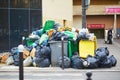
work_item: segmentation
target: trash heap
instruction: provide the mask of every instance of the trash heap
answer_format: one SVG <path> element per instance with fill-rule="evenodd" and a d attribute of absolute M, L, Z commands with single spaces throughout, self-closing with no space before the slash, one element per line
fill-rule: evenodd
<path fill-rule="evenodd" d="M 53 48 L 55 49 L 51 49 L 51 41 L 57 41 L 61 42 L 61 38 L 63 38 L 65 42 L 66 40 L 67 42 L 67 55 L 64 55 L 64 68 L 69 68 L 84 69 L 88 68 L 92 69 L 97 68 L 109 68 L 116 65 L 117 61 L 115 57 L 113 55 L 109 55 L 109 49 L 108 51 L 107 47 L 101 47 L 96 49 L 94 55 L 94 56 L 89 55 L 85 58 L 79 56 L 79 44 L 80 40 L 94 40 L 94 35 L 89 33 L 90 32 L 86 29 L 82 29 L 80 30 L 69 27 L 61 27 L 61 25 L 52 20 L 47 20 L 43 28 L 39 30 L 34 31 L 25 39 L 26 43 L 23 44 L 24 48 L 23 52 L 23 56 L 24 60 L 23 65 L 26 67 L 30 66 L 39 67 L 50 67 L 48 66 L 52 65 L 52 58 L 56 57 L 56 56 L 53 57 L 51 56 L 53 53 L 57 55 L 58 53 L 59 52 L 62 54 L 60 51 L 57 51 L 57 53 L 55 53 L 51 50 L 56 50 L 57 47 L 60 47 L 58 46 Z M 11 51 L 8 58 L 6 59 L 5 63 L 9 65 L 15 64 L 13 65 L 19 66 L 19 51 L 18 47 L 13 47 L 11 50 Z M 56 60 L 57 66 L 62 67 L 62 56 L 57 56 L 57 61 Z"/>
<path fill-rule="evenodd" d="M 93 57 L 89 55 L 88 54 L 87 58 L 84 59 L 79 57 L 78 54 L 79 53 L 75 53 L 72 57 L 71 62 L 72 64 L 70 65 L 74 68 L 79 69 L 84 69 L 88 68 L 88 69 L 103 68 L 109 68 L 116 65 L 117 61 L 115 57 L 113 55 L 109 55 L 109 51 L 108 51 L 107 47 L 102 47 L 98 48 L 95 52 L 95 56 Z"/>

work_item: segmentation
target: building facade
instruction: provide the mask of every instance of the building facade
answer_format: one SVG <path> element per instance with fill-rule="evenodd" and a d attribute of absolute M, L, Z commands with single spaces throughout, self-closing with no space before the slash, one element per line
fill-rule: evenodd
<path fill-rule="evenodd" d="M 18 46 L 21 42 L 22 40 L 22 36 L 23 36 L 27 37 L 31 32 L 38 29 L 42 26 L 43 26 L 46 20 L 50 20 L 50 19 L 54 20 L 59 23 L 63 26 L 76 27 L 74 28 L 81 29 L 82 27 L 82 5 L 81 7 L 82 1 L 80 0 L 1 0 L 0 3 L 0 51 L 4 51 L 9 50 L 13 47 L 14 47 Z M 90 0 L 90 5 L 88 9 L 86 11 L 86 26 L 89 30 L 91 32 L 96 34 L 97 38 L 104 38 L 105 30 L 110 28 L 112 27 L 114 31 L 114 36 L 115 38 L 118 33 L 120 34 L 120 0 Z"/>
<path fill-rule="evenodd" d="M 90 5 L 88 9 L 86 11 L 86 26 L 89 30 L 91 32 L 96 34 L 97 38 L 104 38 L 105 34 L 105 30 L 111 28 L 113 28 L 114 33 L 114 37 L 116 37 L 117 34 L 120 34 L 120 22 L 119 24 L 120 20 L 120 0 L 90 0 Z M 43 3 L 43 25 L 44 23 L 47 19 L 52 19 L 58 22 L 63 25 L 68 26 L 74 27 L 80 29 L 82 28 L 82 1 L 80 0 L 43 0 L 42 5 Z"/>
<path fill-rule="evenodd" d="M 95 33 L 95 34 L 97 37 L 98 38 L 104 38 L 105 30 L 110 28 L 112 27 L 114 32 L 114 36 L 115 38 L 118 33 L 120 34 L 120 0 L 90 0 L 90 5 L 88 9 L 86 11 L 86 26 L 88 27 L 89 31 Z M 82 21 L 82 15 L 81 17 L 82 13 L 81 0 L 73 0 L 73 27 L 74 27 L 78 28 L 82 26 L 81 19 Z"/>
<path fill-rule="evenodd" d="M 7 51 L 11 49 L 13 47 L 17 47 L 20 43 L 21 45 L 22 40 L 22 36 L 23 36 L 27 37 L 30 32 L 32 31 L 40 28 L 41 25 L 42 27 L 42 0 L 1 0 L 0 3 L 0 49 L 1 53 L 3 51 Z"/>

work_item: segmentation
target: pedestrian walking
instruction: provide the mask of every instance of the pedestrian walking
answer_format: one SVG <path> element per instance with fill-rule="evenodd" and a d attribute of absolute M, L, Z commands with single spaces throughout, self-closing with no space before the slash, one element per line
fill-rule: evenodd
<path fill-rule="evenodd" d="M 106 44 L 108 40 L 108 36 L 107 32 L 108 34 L 108 29 L 106 29 L 105 32 L 105 42 Z"/>
<path fill-rule="evenodd" d="M 107 36 L 108 34 L 107 38 L 108 42 L 107 40 L 108 44 L 112 44 L 112 37 L 113 39 L 112 30 L 114 29 L 110 28 L 108 31 Z"/>

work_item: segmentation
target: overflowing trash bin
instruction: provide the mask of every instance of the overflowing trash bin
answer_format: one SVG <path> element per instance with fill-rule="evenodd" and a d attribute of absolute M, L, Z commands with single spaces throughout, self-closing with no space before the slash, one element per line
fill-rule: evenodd
<path fill-rule="evenodd" d="M 104 68 L 108 67 L 109 68 L 116 65 L 117 63 L 117 61 L 114 55 L 110 55 L 108 50 L 107 47 L 97 48 L 97 41 L 96 37 L 93 33 L 89 33 L 88 29 L 87 28 L 83 29 L 85 28 L 79 30 L 74 28 L 64 26 L 60 26 L 59 24 L 52 20 L 47 20 L 43 28 L 39 30 L 33 31 L 26 39 L 27 43 L 22 45 L 24 46 L 24 48 L 23 52 L 24 66 L 29 67 L 27 66 L 42 67 L 62 67 L 62 64 L 65 68 L 69 68 L 82 69 L 90 68 L 88 69 L 100 68 Z M 19 52 L 18 47 L 15 47 L 11 48 L 10 54 L 5 56 L 3 55 L 1 56 L 0 54 L 0 61 L 5 63 L 9 65 L 13 65 L 11 64 L 18 66 L 19 64 Z M 64 38 L 63 43 L 62 43 L 61 38 Z M 63 46 L 64 46 L 63 51 L 62 48 L 62 44 L 64 44 Z M 64 61 L 64 66 L 62 62 L 62 61 Z M 63 53 L 64 54 L 62 57 L 62 51 Z"/>
<path fill-rule="evenodd" d="M 51 66 L 58 66 L 58 61 L 59 57 L 63 56 L 62 55 L 62 42 L 60 41 L 50 41 L 49 44 L 50 44 L 51 52 Z M 67 53 L 68 49 L 67 48 L 68 44 L 67 43 L 69 42 L 65 41 L 64 42 L 64 46 L 63 44 L 64 48 L 64 56 L 68 56 L 68 51 Z"/>
<path fill-rule="evenodd" d="M 77 52 L 79 50 L 78 45 L 78 43 L 77 42 L 73 40 L 69 40 L 68 43 L 68 57 L 71 58 L 72 58 L 74 52 Z"/>
<path fill-rule="evenodd" d="M 95 56 L 95 51 L 97 47 L 96 41 L 96 37 L 94 37 L 94 40 L 80 40 L 79 45 L 79 56 L 83 58 L 87 58 L 88 55 Z"/>

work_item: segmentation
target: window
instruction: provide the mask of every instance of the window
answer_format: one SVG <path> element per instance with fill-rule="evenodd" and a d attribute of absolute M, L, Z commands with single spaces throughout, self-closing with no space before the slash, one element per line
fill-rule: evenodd
<path fill-rule="evenodd" d="M 41 6 L 42 2 L 41 4 L 42 0 L 30 0 L 30 8 L 37 9 L 41 9 L 42 5 Z"/>
<path fill-rule="evenodd" d="M 16 47 L 20 44 L 22 43 L 22 38 L 23 36 L 28 37 L 29 33 L 30 33 L 35 30 L 40 29 L 40 27 L 42 24 L 42 8 L 41 4 L 42 0 L 0 0 L 0 52 L 6 51 L 10 51 L 11 48 Z"/>
<path fill-rule="evenodd" d="M 31 10 L 30 13 L 30 21 L 31 31 L 33 31 L 39 29 L 40 29 L 42 22 L 42 15 L 40 10 Z"/>
<path fill-rule="evenodd" d="M 10 0 L 10 7 L 13 8 L 28 8 L 29 6 L 28 0 Z"/>
<path fill-rule="evenodd" d="M 17 46 L 21 43 L 22 39 L 22 36 L 27 36 L 29 31 L 29 21 L 28 10 L 11 10 L 10 13 L 10 38 L 11 46 Z"/>
<path fill-rule="evenodd" d="M 8 0 L 0 0 L 0 8 L 3 7 L 1 8 L 5 7 L 8 7 Z"/>
<path fill-rule="evenodd" d="M 8 44 L 9 46 L 9 36 L 8 23 L 8 10 L 6 9 L 0 9 L 0 52 L 1 50 L 4 51 L 7 49 L 8 51 L 9 48 Z"/>

